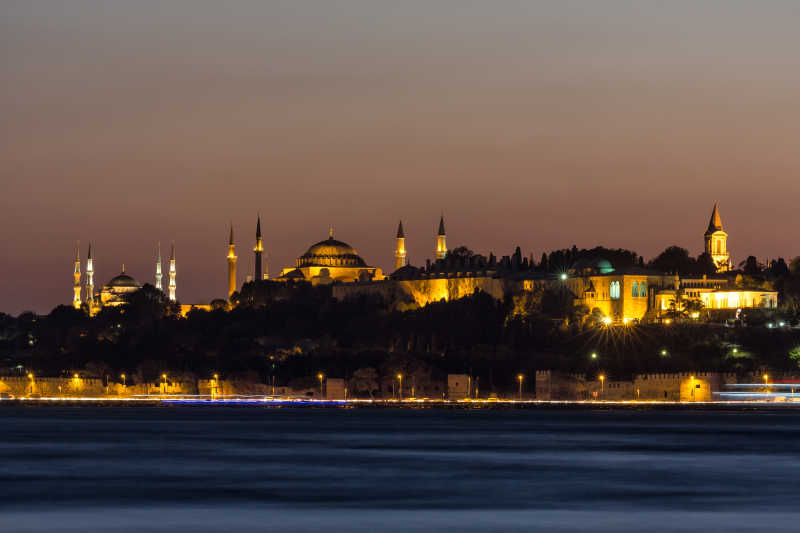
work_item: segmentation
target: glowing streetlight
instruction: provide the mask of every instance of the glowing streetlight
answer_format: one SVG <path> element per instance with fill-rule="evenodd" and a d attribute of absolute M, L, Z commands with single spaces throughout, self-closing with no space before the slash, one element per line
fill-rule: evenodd
<path fill-rule="evenodd" d="M 73 378 L 77 380 L 78 378 L 79 380 L 79 375 L 78 373 L 74 373 Z"/>
<path fill-rule="evenodd" d="M 735 354 L 739 353 L 738 352 L 738 348 L 733 347 L 735 348 L 732 349 L 732 353 Z"/>
<path fill-rule="evenodd" d="M 607 317 L 603 317 L 602 322 L 603 324 L 607 326 L 611 325 L 612 321 L 611 317 L 605 316 Z"/>
<path fill-rule="evenodd" d="M 324 374 L 322 373 L 318 373 L 317 377 L 319 381 L 320 385 L 320 399 L 324 398 L 323 397 L 323 386 Z"/>
<path fill-rule="evenodd" d="M 604 399 L 604 382 L 606 378 L 604 374 L 600 374 L 598 377 L 598 378 L 601 382 L 601 399 Z"/>
<path fill-rule="evenodd" d="M 598 358 L 598 354 L 596 352 L 592 352 L 590 355 L 590 358 L 594 360 L 596 360 Z"/>
<path fill-rule="evenodd" d="M 519 387 L 519 399 L 521 402 L 522 398 L 522 386 L 524 378 L 524 374 L 518 374 L 517 379 L 518 379 Z"/>
<path fill-rule="evenodd" d="M 34 374 L 32 373 L 28 373 L 27 377 L 31 380 L 35 379 L 34 378 Z"/>
<path fill-rule="evenodd" d="M 123 372 L 120 376 L 123 382 L 123 387 L 126 388 L 126 374 L 124 373 Z"/>
<path fill-rule="evenodd" d="M 769 389 L 769 385 L 768 381 L 769 379 L 769 375 L 765 373 L 762 377 L 763 377 L 764 382 L 767 389 L 767 390 Z"/>
<path fill-rule="evenodd" d="M 162 377 L 164 385 L 164 392 L 166 392 L 167 386 L 167 374 L 165 373 L 161 375 L 163 376 Z"/>
<path fill-rule="evenodd" d="M 566 281 L 568 279 L 568 275 L 565 273 L 561 273 L 560 276 L 561 281 Z"/>
<path fill-rule="evenodd" d="M 397 377 L 399 384 L 399 389 L 398 396 L 399 394 L 399 399 L 402 400 L 402 381 L 403 375 L 402 373 L 398 373 L 396 377 Z"/>
<path fill-rule="evenodd" d="M 662 349 L 661 352 L 661 356 L 667 356 L 668 354 L 667 350 L 666 349 Z"/>

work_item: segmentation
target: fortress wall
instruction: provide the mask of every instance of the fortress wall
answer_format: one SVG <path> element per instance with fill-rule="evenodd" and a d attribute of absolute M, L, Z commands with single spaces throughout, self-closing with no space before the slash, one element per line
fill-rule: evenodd
<path fill-rule="evenodd" d="M 521 291 L 521 283 L 512 281 L 489 277 L 470 277 L 453 275 L 426 279 L 406 280 L 388 280 L 376 282 L 342 284 L 333 286 L 332 290 L 333 298 L 344 299 L 366 294 L 374 294 L 379 295 L 392 302 L 413 302 L 422 307 L 431 303 L 443 300 L 448 301 L 459 299 L 474 294 L 476 290 L 486 293 L 499 300 L 503 299 L 508 293 Z"/>

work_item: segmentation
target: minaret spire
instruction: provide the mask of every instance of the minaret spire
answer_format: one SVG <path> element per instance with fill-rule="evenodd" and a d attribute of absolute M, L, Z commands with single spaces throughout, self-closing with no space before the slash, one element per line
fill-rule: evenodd
<path fill-rule="evenodd" d="M 79 240 L 76 245 L 76 256 L 74 265 L 73 282 L 73 306 L 75 309 L 79 309 L 81 305 L 81 291 L 82 293 L 81 284 L 80 256 L 79 247 Z"/>
<path fill-rule="evenodd" d="M 446 235 L 444 222 L 442 213 L 440 220 L 436 244 L 436 253 L 435 255 L 436 259 L 444 259 L 447 255 L 448 252 L 446 242 Z"/>
<path fill-rule="evenodd" d="M 263 249 L 261 229 L 260 218 L 260 213 L 257 220 L 256 239 L 256 244 L 254 248 L 255 256 L 255 269 L 254 280 L 262 280 L 262 263 Z"/>
<path fill-rule="evenodd" d="M 157 245 L 157 258 L 156 262 L 155 283 L 155 288 L 158 290 L 163 290 L 162 281 L 163 277 L 162 272 L 162 262 L 160 246 L 160 240 Z"/>
<path fill-rule="evenodd" d="M 399 223 L 396 238 L 396 248 L 395 252 L 396 264 L 396 269 L 399 269 L 407 265 L 407 260 L 405 244 L 405 238 L 403 226 L 400 220 Z"/>
<path fill-rule="evenodd" d="M 169 299 L 174 302 L 176 299 L 176 270 L 175 249 L 175 245 L 174 240 L 172 243 L 169 264 L 169 283 L 168 287 L 169 291 Z"/>
<path fill-rule="evenodd" d="M 92 247 L 91 243 L 89 243 L 88 250 L 86 272 L 86 300 L 89 307 L 89 312 L 91 316 L 94 305 L 94 286 L 93 277 L 94 273 Z"/>
<path fill-rule="evenodd" d="M 234 231 L 232 222 L 231 221 L 229 243 L 229 249 L 227 257 L 228 265 L 228 297 L 229 303 L 233 293 L 237 290 L 237 282 L 236 265 L 237 257 L 235 253 Z"/>

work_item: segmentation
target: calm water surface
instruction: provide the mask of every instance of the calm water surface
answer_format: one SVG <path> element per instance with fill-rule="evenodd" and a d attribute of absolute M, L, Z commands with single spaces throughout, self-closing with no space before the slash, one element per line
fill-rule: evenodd
<path fill-rule="evenodd" d="M 683 530 L 728 531 L 799 530 L 800 412 L 783 411 L 469 410 L 303 409 L 248 407 L 2 407 L 0 418 L 0 531 L 111 531 L 115 532 L 275 530 L 280 531 L 610 531 L 658 532 Z"/>

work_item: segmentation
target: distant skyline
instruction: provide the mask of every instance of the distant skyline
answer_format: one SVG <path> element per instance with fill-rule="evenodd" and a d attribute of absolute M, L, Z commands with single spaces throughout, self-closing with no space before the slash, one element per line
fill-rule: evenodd
<path fill-rule="evenodd" d="M 0 268 L 0 311 L 15 314 L 27 309 L 42 312 L 71 301 L 75 240 L 80 240 L 83 260 L 92 241 L 98 287 L 120 272 L 121 265 L 141 283 L 153 283 L 157 242 L 176 242 L 178 300 L 201 304 L 226 295 L 226 255 L 230 220 L 235 225 L 240 285 L 252 270 L 256 215 L 261 212 L 265 252 L 273 276 L 334 227 L 336 237 L 351 244 L 370 263 L 391 273 L 396 224 L 403 219 L 409 262 L 417 266 L 432 258 L 440 213 L 444 212 L 450 249 L 463 244 L 480 253 L 510 254 L 518 244 L 526 255 L 574 245 L 629 248 L 649 259 L 672 244 L 699 254 L 713 204 L 718 202 L 735 264 L 752 254 L 761 259 L 800 256 L 800 104 L 799 4 L 791 1 L 562 2 L 376 1 L 152 1 L 76 0 L 68 2 L 19 0 L 0 4 L 0 234 L 4 250 Z"/>

